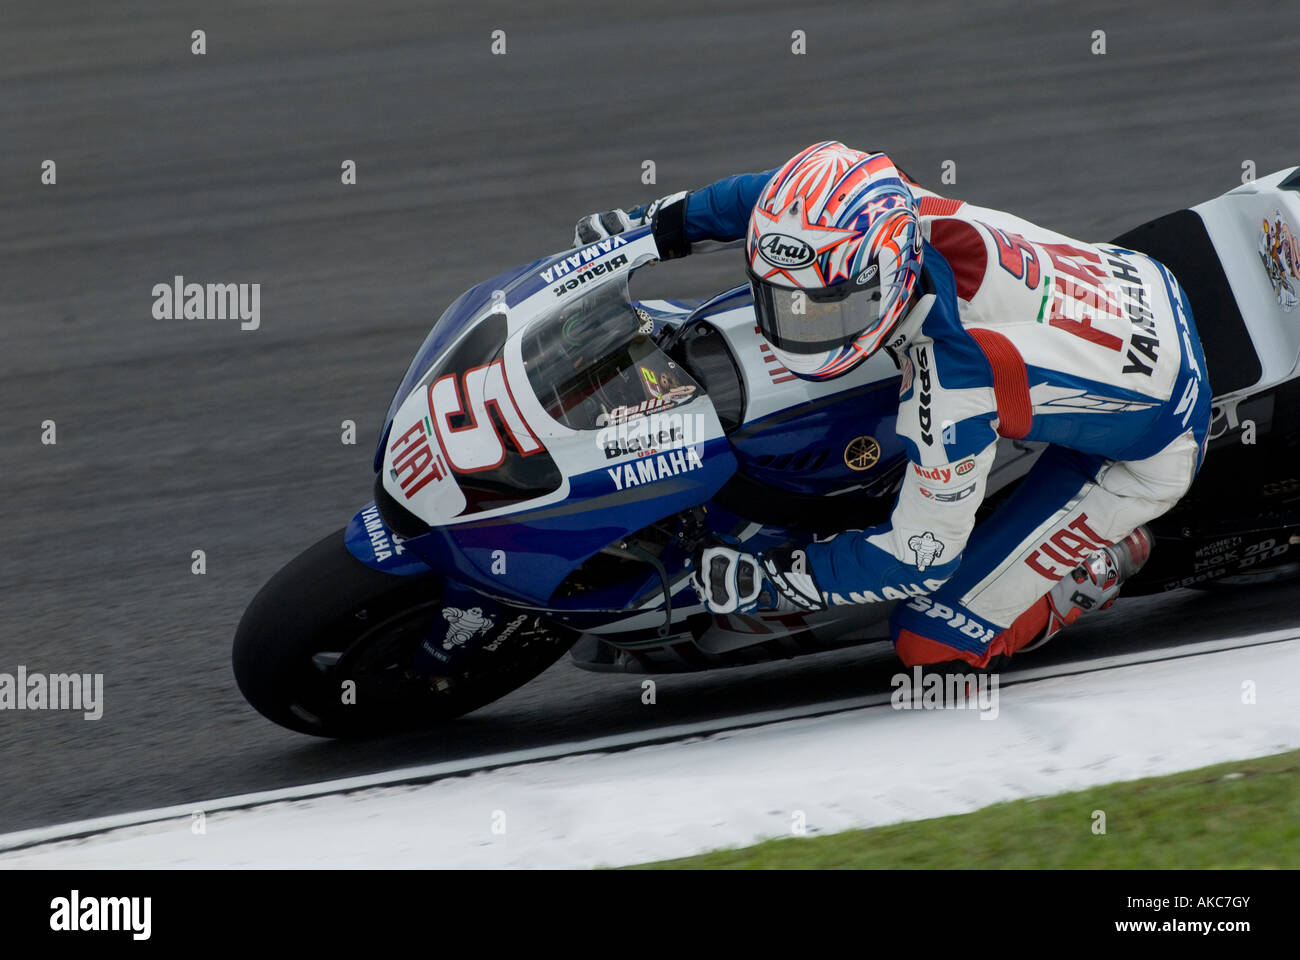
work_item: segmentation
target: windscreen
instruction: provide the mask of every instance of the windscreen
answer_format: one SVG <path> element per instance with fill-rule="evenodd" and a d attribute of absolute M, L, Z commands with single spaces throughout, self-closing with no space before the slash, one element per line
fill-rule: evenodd
<path fill-rule="evenodd" d="M 681 404 L 702 393 L 698 384 L 662 352 L 651 337 L 649 316 L 640 317 L 629 299 L 626 282 L 611 282 L 576 302 L 569 303 L 537 321 L 523 338 L 522 355 L 530 386 L 549 415 L 572 430 L 596 430 L 623 415 Z"/>

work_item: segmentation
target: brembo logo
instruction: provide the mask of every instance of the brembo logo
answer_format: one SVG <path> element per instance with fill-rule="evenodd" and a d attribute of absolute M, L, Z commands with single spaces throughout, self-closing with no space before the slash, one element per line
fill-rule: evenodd
<path fill-rule="evenodd" d="M 505 640 L 509 638 L 528 618 L 526 613 L 517 617 L 510 622 L 492 642 L 483 647 L 484 652 L 495 652 Z"/>
<path fill-rule="evenodd" d="M 788 268 L 802 267 L 811 264 L 815 257 L 815 252 L 809 244 L 797 238 L 781 234 L 773 233 L 765 236 L 759 243 L 759 255 L 769 263 L 779 267 Z"/>
<path fill-rule="evenodd" d="M 919 421 L 921 438 L 927 446 L 931 446 L 933 442 L 933 436 L 931 432 L 932 416 L 930 407 L 931 395 L 931 377 L 927 349 L 923 347 L 918 349 L 916 356 L 916 364 L 919 381 Z"/>

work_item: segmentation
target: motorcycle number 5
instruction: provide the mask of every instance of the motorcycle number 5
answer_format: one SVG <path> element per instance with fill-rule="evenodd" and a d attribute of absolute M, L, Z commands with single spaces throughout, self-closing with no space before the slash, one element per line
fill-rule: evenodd
<path fill-rule="evenodd" d="M 455 471 L 462 473 L 473 473 L 495 468 L 504 461 L 506 454 L 504 435 L 521 455 L 526 456 L 542 451 L 543 446 L 528 427 L 512 395 L 504 373 L 504 362 L 499 359 L 490 364 L 440 378 L 429 386 L 428 403 L 432 422 L 443 449 Z M 464 421 L 453 427 L 453 418 Z"/>

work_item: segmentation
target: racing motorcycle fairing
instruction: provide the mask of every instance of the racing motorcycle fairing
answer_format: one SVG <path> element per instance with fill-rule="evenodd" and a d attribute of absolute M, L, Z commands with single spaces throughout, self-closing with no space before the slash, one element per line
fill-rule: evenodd
<path fill-rule="evenodd" d="M 410 377 L 411 391 L 395 401 L 376 485 L 376 504 L 387 525 L 429 566 L 493 594 L 532 604 L 548 604 L 559 585 L 587 558 L 637 530 L 709 499 L 734 472 L 736 462 L 704 389 L 656 344 L 654 318 L 631 303 L 625 279 L 632 269 L 653 259 L 653 238 L 643 231 L 604 248 L 600 244 L 545 262 L 508 282 L 496 297 L 467 299 L 470 321 L 448 314 L 440 322 L 460 331 L 423 375 Z M 626 589 L 598 602 L 617 608 L 629 599 Z"/>
<path fill-rule="evenodd" d="M 836 381 L 806 382 L 783 368 L 755 326 L 750 289 L 742 284 L 701 304 L 630 300 L 626 278 L 657 255 L 647 228 L 540 260 L 472 288 L 448 308 L 423 343 L 390 407 L 377 459 L 376 499 L 349 525 L 348 548 L 365 563 L 395 573 L 436 571 L 480 595 L 545 613 L 656 669 L 708 666 L 820 649 L 882 635 L 891 603 L 834 608 L 823 615 L 709 617 L 688 585 L 691 545 L 703 537 L 726 537 L 755 551 L 880 522 L 889 512 L 906 457 L 894 430 L 900 374 L 884 351 Z M 1132 230 L 1114 241 L 1170 265 L 1187 290 L 1206 347 L 1216 400 L 1209 464 L 1186 501 L 1156 527 L 1162 545 L 1128 593 L 1187 585 L 1257 564 L 1271 564 L 1292 547 L 1300 482 L 1264 484 L 1269 509 L 1249 518 L 1227 509 L 1247 459 L 1296 457 L 1294 414 L 1300 323 L 1288 308 L 1293 226 L 1300 218 L 1300 171 L 1293 168 Z M 989 491 L 1003 497 L 1037 457 L 1039 445 L 1003 441 Z M 1261 429 L 1261 449 L 1239 443 L 1245 422 Z"/>

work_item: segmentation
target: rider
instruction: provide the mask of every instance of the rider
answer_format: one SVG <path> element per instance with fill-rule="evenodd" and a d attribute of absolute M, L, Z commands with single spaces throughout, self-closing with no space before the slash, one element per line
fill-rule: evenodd
<path fill-rule="evenodd" d="M 808 147 L 775 171 L 731 177 L 697 191 L 671 195 L 642 208 L 591 215 L 579 221 L 574 242 L 585 243 L 649 222 L 663 260 L 743 238 L 757 324 L 782 364 L 799 377 L 818 382 L 846 375 L 882 347 L 902 370 L 897 430 L 910 460 L 889 523 L 799 547 L 751 554 L 727 545 L 710 546 L 697 559 L 697 588 L 710 611 L 821 610 L 828 605 L 900 599 L 890 619 L 896 652 L 907 666 L 963 661 L 978 667 L 1045 641 L 1088 610 L 1107 606 L 1149 555 L 1152 537 L 1143 524 L 1167 512 L 1188 490 L 1203 458 L 1210 413 L 1209 377 L 1186 297 L 1167 267 L 1137 252 L 1070 239 L 1008 214 L 940 196 L 916 184 L 886 156 L 823 141 Z M 1024 481 L 985 523 L 974 529 L 999 436 L 1048 444 Z"/>

